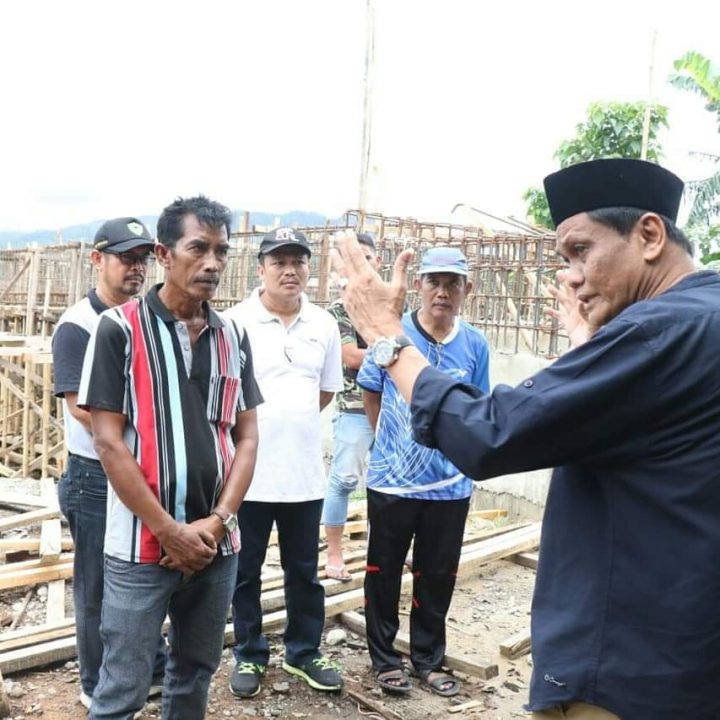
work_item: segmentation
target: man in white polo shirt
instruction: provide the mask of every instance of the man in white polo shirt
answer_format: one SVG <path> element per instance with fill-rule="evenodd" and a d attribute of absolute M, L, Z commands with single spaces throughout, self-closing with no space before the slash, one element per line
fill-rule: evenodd
<path fill-rule="evenodd" d="M 287 608 L 284 669 L 319 690 L 338 690 L 343 686 L 338 666 L 321 655 L 319 647 L 324 621 L 324 591 L 317 578 L 319 528 L 325 490 L 325 476 L 322 453 L 320 413 L 343 387 L 340 335 L 336 323 L 328 313 L 310 303 L 304 293 L 309 277 L 310 247 L 304 234 L 291 228 L 279 228 L 265 235 L 260 245 L 258 272 L 263 284 L 247 300 L 226 311 L 226 315 L 244 326 L 252 344 L 256 378 L 265 401 L 258 409 L 259 448 L 253 481 L 238 514 L 243 544 L 239 555 L 238 580 L 233 602 L 236 665 L 229 685 L 237 697 L 252 697 L 260 691 L 261 679 L 269 660 L 269 645 L 262 633 L 261 570 L 274 521 L 277 526 Z"/>

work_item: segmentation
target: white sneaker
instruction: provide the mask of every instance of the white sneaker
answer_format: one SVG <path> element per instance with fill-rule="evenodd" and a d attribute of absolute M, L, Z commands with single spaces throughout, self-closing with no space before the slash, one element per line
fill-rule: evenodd
<path fill-rule="evenodd" d="M 148 698 L 152 698 L 157 696 L 162 695 L 163 689 L 163 685 L 161 684 L 159 685 L 151 685 L 148 694 Z"/>
<path fill-rule="evenodd" d="M 83 691 L 82 690 L 79 696 L 79 701 L 86 709 L 90 710 L 92 698 Z"/>

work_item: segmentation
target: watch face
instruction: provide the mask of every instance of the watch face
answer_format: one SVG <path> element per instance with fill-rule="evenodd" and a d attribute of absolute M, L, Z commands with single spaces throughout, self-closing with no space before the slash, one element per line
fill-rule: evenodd
<path fill-rule="evenodd" d="M 236 514 L 232 514 L 224 524 L 227 533 L 232 533 L 238 526 L 238 522 Z"/>
<path fill-rule="evenodd" d="M 391 340 L 384 338 L 380 338 L 375 344 L 373 348 L 373 358 L 376 364 L 381 367 L 385 367 L 391 363 L 395 355 L 395 345 Z"/>

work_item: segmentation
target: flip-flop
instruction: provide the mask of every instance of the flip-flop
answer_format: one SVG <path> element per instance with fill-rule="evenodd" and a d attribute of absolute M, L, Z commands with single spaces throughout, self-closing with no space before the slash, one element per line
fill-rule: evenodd
<path fill-rule="evenodd" d="M 345 564 L 339 566 L 327 565 L 325 567 L 325 571 L 328 578 L 344 582 L 348 582 L 352 580 L 352 577 L 348 571 Z"/>
<path fill-rule="evenodd" d="M 407 670 L 404 668 L 396 668 L 377 672 L 376 679 L 378 684 L 384 691 L 397 694 L 408 694 L 412 689 L 412 685 L 409 679 Z M 400 681 L 396 683 L 390 681 Z"/>
<path fill-rule="evenodd" d="M 460 690 L 460 681 L 452 675 L 435 670 L 423 670 L 421 671 L 415 670 L 416 676 L 421 680 L 422 684 L 426 686 L 434 693 L 444 697 L 451 697 L 457 695 Z M 437 672 L 439 673 L 435 678 L 429 680 L 430 675 Z M 450 687 L 443 689 L 443 685 L 451 683 Z"/>

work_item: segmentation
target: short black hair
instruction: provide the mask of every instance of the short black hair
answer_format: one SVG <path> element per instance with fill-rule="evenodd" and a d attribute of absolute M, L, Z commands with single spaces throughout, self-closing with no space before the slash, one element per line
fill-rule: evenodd
<path fill-rule="evenodd" d="M 215 230 L 225 227 L 229 238 L 232 216 L 231 210 L 221 203 L 211 200 L 202 194 L 191 198 L 179 197 L 172 203 L 163 209 L 157 224 L 157 241 L 168 248 L 173 248 L 177 242 L 184 234 L 184 218 L 188 215 L 194 215 L 200 224 Z"/>
<path fill-rule="evenodd" d="M 626 238 L 640 219 L 647 211 L 641 209 L 629 207 L 609 207 L 588 211 L 588 217 L 592 220 L 613 229 Z M 691 256 L 693 255 L 692 245 L 684 233 L 677 227 L 673 221 L 660 213 L 659 217 L 662 219 L 668 238 L 683 249 Z"/>

